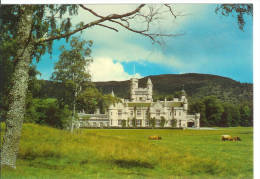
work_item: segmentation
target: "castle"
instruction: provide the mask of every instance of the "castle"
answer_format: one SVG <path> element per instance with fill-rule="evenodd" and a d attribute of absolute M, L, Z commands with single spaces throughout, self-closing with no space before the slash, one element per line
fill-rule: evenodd
<path fill-rule="evenodd" d="M 138 88 L 138 78 L 132 78 L 130 88 L 130 99 L 121 99 L 121 102 L 113 104 L 111 104 L 107 110 L 106 114 L 100 114 L 98 110 L 95 114 L 78 113 L 80 123 L 80 127 L 156 127 L 170 127 L 185 128 L 189 127 L 200 128 L 200 115 L 201 114 L 197 113 L 193 115 L 188 114 L 188 102 L 185 91 L 183 89 L 180 98 L 174 98 L 170 101 L 165 100 L 163 101 L 153 101 L 152 92 L 153 94 L 153 86 L 152 82 L 150 78 L 148 78 L 146 88 Z M 114 91 L 110 94 L 114 96 Z"/>

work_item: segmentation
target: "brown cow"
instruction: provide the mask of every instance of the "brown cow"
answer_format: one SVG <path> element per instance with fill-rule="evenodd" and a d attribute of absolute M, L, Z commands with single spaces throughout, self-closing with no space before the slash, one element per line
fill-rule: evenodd
<path fill-rule="evenodd" d="M 152 140 L 159 140 L 163 139 L 159 136 L 149 136 L 149 138 L 147 139 Z"/>
<path fill-rule="evenodd" d="M 234 136 L 233 139 L 233 141 L 241 141 L 241 138 L 238 136 Z"/>
<path fill-rule="evenodd" d="M 232 141 L 233 140 L 232 136 L 228 135 L 222 135 L 221 139 L 223 140 L 221 141 L 227 141 L 225 140 Z"/>
<path fill-rule="evenodd" d="M 232 141 L 241 141 L 240 137 L 239 136 L 235 136 L 233 137 L 229 135 L 222 135 L 221 139 L 223 140 L 221 141 L 227 141 L 225 140 Z"/>

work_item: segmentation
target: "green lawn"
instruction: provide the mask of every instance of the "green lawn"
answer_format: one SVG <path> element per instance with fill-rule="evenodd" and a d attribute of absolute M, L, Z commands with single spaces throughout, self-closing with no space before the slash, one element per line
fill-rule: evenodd
<path fill-rule="evenodd" d="M 17 164 L 17 169 L 2 168 L 2 177 L 5 178 L 253 178 L 253 128 L 238 127 L 236 128 L 218 128 L 218 130 L 177 130 L 147 129 L 83 129 L 73 134 L 69 132 L 32 124 L 24 124 Z M 220 139 L 222 134 L 228 134 L 241 137 L 242 141 L 238 142 L 233 142 L 229 141 L 223 142 Z M 162 140 L 158 141 L 147 140 L 149 135 L 158 135 L 162 136 Z"/>

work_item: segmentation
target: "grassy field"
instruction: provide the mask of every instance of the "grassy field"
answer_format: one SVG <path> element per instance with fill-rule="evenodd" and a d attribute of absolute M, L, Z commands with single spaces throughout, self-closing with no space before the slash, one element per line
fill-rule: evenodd
<path fill-rule="evenodd" d="M 2 168 L 2 178 L 237 178 L 253 178 L 253 128 L 238 127 L 236 128 L 218 128 L 218 130 L 192 130 L 130 129 L 83 129 L 73 134 L 69 132 L 32 124 L 24 124 L 17 164 L 17 169 Z M 242 137 L 242 142 L 233 142 L 229 141 L 223 142 L 220 139 L 222 134 L 228 134 Z M 162 136 L 162 140 L 158 141 L 147 140 L 149 135 L 158 135 Z"/>

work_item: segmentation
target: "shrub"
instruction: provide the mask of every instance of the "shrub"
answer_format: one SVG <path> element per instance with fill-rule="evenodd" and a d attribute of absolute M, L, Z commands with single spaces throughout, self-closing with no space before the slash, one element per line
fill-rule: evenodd
<path fill-rule="evenodd" d="M 162 115 L 160 122 L 160 127 L 163 128 L 165 124 L 166 121 L 164 117 Z"/>
<path fill-rule="evenodd" d="M 39 124 L 43 124 L 51 126 L 58 128 L 65 128 L 68 124 L 71 119 L 72 112 L 69 109 L 67 105 L 63 105 L 59 103 L 58 103 L 57 99 L 53 98 L 48 98 L 46 99 L 33 99 L 30 106 L 27 107 L 25 122 L 31 122 Z"/>
<path fill-rule="evenodd" d="M 175 128 L 177 124 L 177 121 L 178 120 L 174 119 L 170 121 L 171 123 L 171 127 L 174 128 Z"/>

